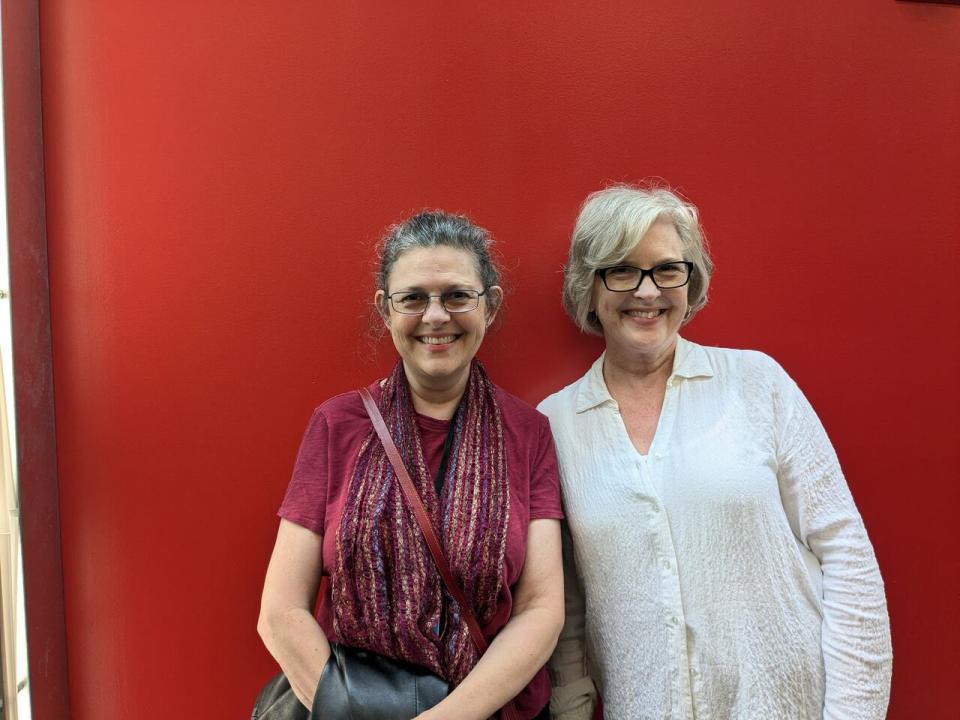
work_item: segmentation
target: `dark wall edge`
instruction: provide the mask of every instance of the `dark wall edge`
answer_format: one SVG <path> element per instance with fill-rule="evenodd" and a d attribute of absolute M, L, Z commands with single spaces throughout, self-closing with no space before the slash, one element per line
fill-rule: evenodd
<path fill-rule="evenodd" d="M 32 716 L 46 720 L 70 720 L 57 469 L 43 161 L 39 19 L 39 0 L 1 0 L 7 198 L 17 438 L 25 601 Z"/>

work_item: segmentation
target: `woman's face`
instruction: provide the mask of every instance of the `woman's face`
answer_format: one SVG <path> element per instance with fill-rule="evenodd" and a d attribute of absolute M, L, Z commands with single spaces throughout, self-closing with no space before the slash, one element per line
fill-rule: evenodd
<path fill-rule="evenodd" d="M 673 351 L 678 331 L 686 314 L 687 306 L 688 285 L 677 288 L 659 289 L 648 275 L 634 292 L 616 292 L 607 290 L 600 276 L 594 279 L 592 306 L 602 327 L 608 351 L 622 357 L 655 360 Z M 683 260 L 683 243 L 670 219 L 660 219 L 653 224 L 637 245 L 620 264 L 649 269 L 664 263 Z"/>
<path fill-rule="evenodd" d="M 393 309 L 386 295 L 401 292 L 412 292 L 436 295 L 457 290 L 471 290 L 480 292 L 484 290 L 473 256 L 469 251 L 451 247 L 439 246 L 405 251 L 394 263 L 387 280 L 387 291 L 378 291 L 375 300 L 393 339 L 394 344 L 403 361 L 409 381 L 432 387 L 448 384 L 453 385 L 465 378 L 471 361 L 481 345 L 487 327 L 495 315 L 495 311 L 489 311 L 489 298 L 502 292 L 496 285 L 480 297 L 477 309 L 465 312 L 451 313 L 444 309 L 438 298 L 431 298 L 426 310 L 422 315 L 401 314 Z"/>

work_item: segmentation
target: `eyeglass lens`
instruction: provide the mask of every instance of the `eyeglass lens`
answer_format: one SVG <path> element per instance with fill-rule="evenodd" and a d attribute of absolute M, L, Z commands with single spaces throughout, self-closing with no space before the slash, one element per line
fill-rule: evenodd
<path fill-rule="evenodd" d="M 438 296 L 420 292 L 406 292 L 394 293 L 390 297 L 393 308 L 398 312 L 406 314 L 420 314 L 426 312 L 431 298 L 437 297 L 445 310 L 454 313 L 471 311 L 478 306 L 480 293 L 472 290 L 452 290 Z"/>
<path fill-rule="evenodd" d="M 684 286 L 689 281 L 689 266 L 684 263 L 667 263 L 655 267 L 648 271 L 625 265 L 606 269 L 602 277 L 607 288 L 613 291 L 630 291 L 638 288 L 644 275 L 650 275 L 657 286 L 662 289 L 666 289 Z"/>

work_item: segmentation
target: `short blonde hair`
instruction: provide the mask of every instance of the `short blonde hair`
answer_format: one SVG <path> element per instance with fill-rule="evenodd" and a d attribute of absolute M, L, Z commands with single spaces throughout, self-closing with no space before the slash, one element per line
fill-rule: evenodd
<path fill-rule="evenodd" d="M 684 259 L 694 263 L 688 287 L 688 310 L 683 323 L 687 322 L 707 303 L 707 292 L 713 268 L 696 208 L 669 189 L 651 186 L 615 185 L 593 193 L 588 196 L 581 207 L 572 235 L 568 261 L 564 269 L 563 304 L 566 311 L 582 331 L 602 336 L 602 328 L 594 312 L 590 310 L 596 270 L 619 263 L 634 249 L 657 219 L 666 218 L 671 220 L 682 242 Z"/>

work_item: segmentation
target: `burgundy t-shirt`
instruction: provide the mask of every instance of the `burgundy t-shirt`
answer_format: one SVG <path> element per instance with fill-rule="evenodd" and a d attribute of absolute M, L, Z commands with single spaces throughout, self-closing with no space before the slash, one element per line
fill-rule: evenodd
<path fill-rule="evenodd" d="M 278 515 L 322 536 L 323 575 L 328 577 L 335 563 L 336 535 L 360 446 L 373 428 L 358 393 L 349 392 L 330 399 L 315 410 L 303 437 L 290 483 Z M 496 388 L 496 400 L 500 406 L 510 490 L 510 512 L 504 561 L 503 584 L 496 612 L 483 629 L 487 638 L 492 639 L 510 619 L 512 608 L 512 589 L 519 578 L 525 558 L 528 522 L 534 519 L 562 519 L 557 461 L 547 418 L 501 388 Z M 417 414 L 417 420 L 423 444 L 424 457 L 432 479 L 438 474 L 449 422 Z M 541 669 L 514 701 L 521 718 L 533 718 L 549 702 L 550 686 L 545 668 Z M 316 618 L 328 638 L 336 643 L 328 582 L 322 582 Z M 377 402 L 380 397 L 379 382 L 368 387 Z"/>

